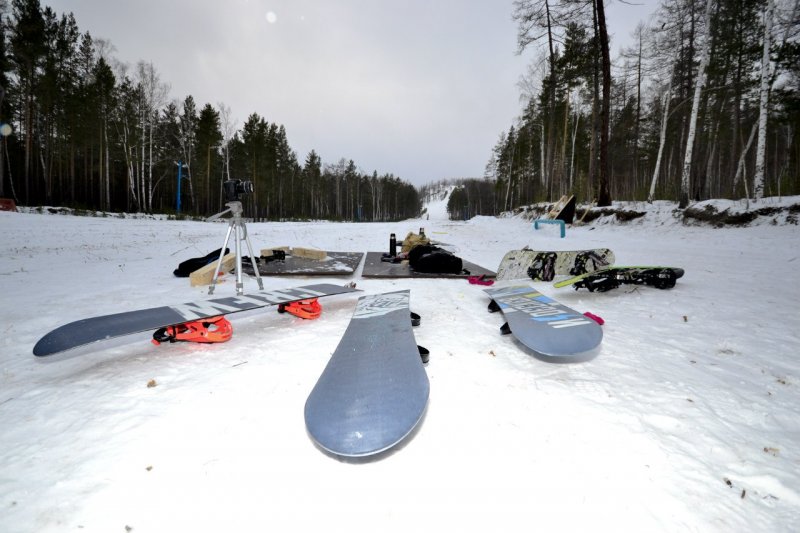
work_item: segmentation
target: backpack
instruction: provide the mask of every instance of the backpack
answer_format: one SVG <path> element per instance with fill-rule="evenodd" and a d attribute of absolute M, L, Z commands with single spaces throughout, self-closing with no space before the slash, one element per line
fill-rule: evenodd
<path fill-rule="evenodd" d="M 179 264 L 177 269 L 173 272 L 176 277 L 189 277 L 191 273 L 204 266 L 218 260 L 221 250 L 220 248 L 203 257 L 194 258 L 183 261 Z M 226 248 L 223 255 L 228 254 L 230 249 Z"/>
<path fill-rule="evenodd" d="M 413 247 L 408 254 L 409 264 L 412 269 L 419 272 L 430 273 L 441 273 L 460 274 L 463 269 L 462 260 L 450 252 L 436 246 L 428 244 L 421 244 Z"/>

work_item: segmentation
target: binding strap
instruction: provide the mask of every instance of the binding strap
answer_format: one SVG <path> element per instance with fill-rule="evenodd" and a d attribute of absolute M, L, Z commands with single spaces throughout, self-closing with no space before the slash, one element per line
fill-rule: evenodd
<path fill-rule="evenodd" d="M 303 300 L 279 305 L 278 310 L 279 313 L 287 312 L 304 319 L 316 319 L 321 315 L 322 309 L 321 305 L 316 298 L 313 299 Z"/>
<path fill-rule="evenodd" d="M 227 342 L 232 336 L 233 328 L 229 321 L 223 316 L 218 316 L 196 321 L 161 328 L 153 334 L 153 343 L 157 345 L 163 342 L 191 342 L 210 343 Z"/>

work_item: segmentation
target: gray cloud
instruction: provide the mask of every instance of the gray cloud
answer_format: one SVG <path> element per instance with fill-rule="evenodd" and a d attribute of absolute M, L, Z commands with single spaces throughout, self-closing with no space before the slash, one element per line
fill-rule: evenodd
<path fill-rule="evenodd" d="M 110 2 L 106 0 L 44 1 L 59 13 L 73 11 L 81 30 L 110 40 L 117 48 L 117 58 L 132 65 L 141 60 L 152 61 L 162 78 L 172 86 L 171 96 L 179 100 L 191 94 L 199 104 L 225 102 L 241 126 L 251 112 L 285 126 L 290 143 L 301 161 L 314 148 L 327 164 L 350 158 L 365 172 L 391 173 L 418 185 L 446 177 L 481 176 L 498 134 L 512 124 L 520 108 L 516 83 L 529 58 L 515 55 L 516 26 L 511 18 L 511 1 L 448 0 L 392 2 L 361 0 L 324 1 L 304 0 L 162 1 Z"/>

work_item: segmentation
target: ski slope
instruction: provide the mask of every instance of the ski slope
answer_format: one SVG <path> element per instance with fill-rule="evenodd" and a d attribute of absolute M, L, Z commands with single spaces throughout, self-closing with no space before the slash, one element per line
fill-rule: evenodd
<path fill-rule="evenodd" d="M 411 309 L 423 317 L 415 341 L 429 349 L 430 400 L 424 420 L 401 446 L 374 461 L 342 462 L 320 451 L 305 432 L 304 403 L 349 323 L 359 293 L 325 298 L 321 318 L 311 321 L 269 311 L 233 317 L 234 337 L 226 344 L 150 344 L 148 335 L 133 336 L 70 356 L 42 360 L 31 355 L 32 347 L 45 332 L 79 318 L 205 298 L 207 291 L 171 274 L 178 263 L 220 247 L 226 224 L 140 218 L 98 217 L 0 212 L 0 325 L 0 528 L 1 532 L 438 531 L 794 531 L 800 523 L 800 313 L 800 232 L 792 215 L 763 216 L 746 228 L 682 224 L 668 202 L 632 205 L 648 215 L 624 224 L 606 216 L 586 226 L 568 227 L 564 240 L 552 224 L 535 231 L 521 216 L 448 221 L 443 198 L 427 206 L 429 217 L 386 224 L 308 222 L 247 224 L 255 248 L 285 245 L 340 251 L 387 250 L 390 232 L 400 237 L 421 227 L 466 260 L 494 270 L 506 251 L 527 245 L 539 249 L 612 248 L 619 264 L 657 264 L 683 267 L 687 272 L 672 290 L 624 287 L 604 294 L 553 288 L 550 283 L 530 282 L 540 291 L 581 312 L 591 312 L 605 319 L 603 345 L 595 358 L 578 364 L 557 365 L 537 359 L 499 331 L 503 319 L 486 311 L 484 288 L 459 280 L 366 280 L 359 277 L 264 278 L 268 289 L 315 283 L 356 283 L 366 294 L 411 289 Z M 215 296 L 235 294 L 230 274 L 216 289 Z M 761 205 L 794 205 L 798 197 L 766 200 Z M 245 291 L 257 289 L 254 280 L 245 279 Z M 741 209 L 743 204 L 715 203 Z"/>

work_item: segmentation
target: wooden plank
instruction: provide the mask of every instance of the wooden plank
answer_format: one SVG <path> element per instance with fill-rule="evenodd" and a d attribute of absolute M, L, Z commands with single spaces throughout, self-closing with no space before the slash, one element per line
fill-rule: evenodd
<path fill-rule="evenodd" d="M 275 251 L 282 251 L 286 254 L 289 255 L 292 249 L 288 246 L 281 246 L 279 247 L 264 248 L 260 252 L 261 256 L 267 257 L 271 257 Z"/>
<path fill-rule="evenodd" d="M 191 286 L 210 285 L 216 274 L 215 270 L 218 262 L 216 259 L 215 261 L 204 266 L 190 274 L 190 280 Z M 235 268 L 236 257 L 235 253 L 229 253 L 223 257 L 222 267 L 221 271 L 228 271 Z"/>
<path fill-rule="evenodd" d="M 326 251 L 322 250 L 313 249 L 300 247 L 293 247 L 291 251 L 292 256 L 321 261 L 325 260 L 327 257 Z"/>
<path fill-rule="evenodd" d="M 296 257 L 321 261 L 327 260 L 328 256 L 327 251 L 301 247 L 295 247 L 283 246 L 281 247 L 266 248 L 261 250 L 261 256 L 268 257 L 272 256 L 274 251 L 283 251 L 287 256 L 290 255 Z"/>

